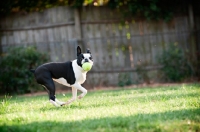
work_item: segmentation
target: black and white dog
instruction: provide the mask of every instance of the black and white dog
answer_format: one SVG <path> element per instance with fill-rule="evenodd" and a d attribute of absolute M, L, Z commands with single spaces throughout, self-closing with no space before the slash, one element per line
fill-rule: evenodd
<path fill-rule="evenodd" d="M 83 93 L 78 96 L 79 100 L 80 99 L 84 97 L 87 93 L 87 91 L 84 87 L 80 86 L 85 82 L 86 78 L 87 71 L 84 71 L 82 67 L 83 63 L 88 62 L 92 64 L 93 66 L 93 61 L 92 56 L 90 50 L 87 50 L 87 53 L 83 53 L 82 54 L 81 49 L 78 45 L 77 50 L 77 59 L 73 60 L 74 61 L 69 61 L 61 63 L 57 63 L 51 62 L 53 63 L 47 63 L 40 66 L 33 70 L 32 71 L 38 84 L 40 84 L 46 88 L 49 94 L 49 99 L 52 104 L 56 106 L 60 106 L 68 104 L 76 100 L 77 96 L 77 90 L 83 91 L 81 92 Z M 55 98 L 55 86 L 53 80 L 59 83 L 72 88 L 72 98 L 66 102 L 62 102 Z"/>

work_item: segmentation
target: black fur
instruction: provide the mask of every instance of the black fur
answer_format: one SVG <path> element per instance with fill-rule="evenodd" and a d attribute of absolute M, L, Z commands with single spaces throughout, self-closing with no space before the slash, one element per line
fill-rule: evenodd
<path fill-rule="evenodd" d="M 74 84 L 76 80 L 75 77 L 74 71 L 72 66 L 72 62 L 70 61 L 62 63 L 47 63 L 40 66 L 35 70 L 34 74 L 37 82 L 42 85 L 46 87 L 49 92 L 49 98 L 55 101 L 55 86 L 52 78 L 57 79 L 61 78 L 65 78 L 69 84 Z"/>

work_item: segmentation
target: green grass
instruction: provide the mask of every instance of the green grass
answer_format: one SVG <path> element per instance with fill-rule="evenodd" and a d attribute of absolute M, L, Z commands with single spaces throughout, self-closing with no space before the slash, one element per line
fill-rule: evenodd
<path fill-rule="evenodd" d="M 152 132 L 200 132 L 200 85 L 196 84 L 192 84 L 190 85 L 186 85 L 170 86 L 166 87 L 127 89 L 104 91 L 89 92 L 82 100 L 79 100 L 69 106 L 57 108 L 51 105 L 48 101 L 47 95 L 30 97 L 4 97 L 0 103 L 0 132 L 58 132 L 70 131 L 75 132 L 131 132 L 129 131 Z M 63 101 L 71 98 L 71 93 L 64 95 L 57 95 L 57 98 Z"/>

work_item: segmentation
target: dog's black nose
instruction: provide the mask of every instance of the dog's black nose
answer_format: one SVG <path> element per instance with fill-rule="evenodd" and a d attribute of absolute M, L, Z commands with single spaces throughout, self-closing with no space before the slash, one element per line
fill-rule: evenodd
<path fill-rule="evenodd" d="M 88 59 L 85 59 L 85 62 L 89 62 Z"/>

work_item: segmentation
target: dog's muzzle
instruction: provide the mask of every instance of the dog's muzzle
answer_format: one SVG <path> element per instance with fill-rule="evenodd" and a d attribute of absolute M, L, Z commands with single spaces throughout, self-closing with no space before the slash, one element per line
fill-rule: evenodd
<path fill-rule="evenodd" d="M 87 60 L 86 58 L 84 62 L 89 62 L 88 58 Z"/>

